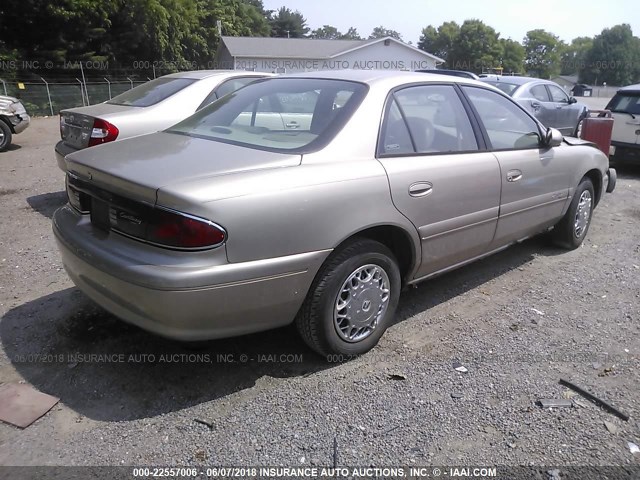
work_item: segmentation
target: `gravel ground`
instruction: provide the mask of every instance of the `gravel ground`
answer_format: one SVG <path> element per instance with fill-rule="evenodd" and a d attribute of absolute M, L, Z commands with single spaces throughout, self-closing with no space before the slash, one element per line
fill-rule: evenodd
<path fill-rule="evenodd" d="M 49 217 L 65 201 L 63 175 L 54 163 L 53 148 L 58 135 L 56 118 L 36 119 L 26 132 L 15 137 L 16 146 L 0 155 L 0 382 L 24 382 L 62 399 L 53 410 L 25 430 L 0 423 L 0 465 L 332 465 L 335 459 L 338 465 L 640 465 L 640 454 L 632 454 L 626 442 L 640 443 L 640 169 L 620 169 L 617 191 L 601 201 L 584 246 L 570 253 L 550 247 L 543 237 L 527 241 L 502 253 L 406 291 L 401 298 L 397 321 L 371 353 L 346 363 L 326 362 L 309 351 L 290 328 L 228 340 L 186 345 L 165 340 L 118 321 L 85 298 L 66 278 L 52 236 Z M 543 409 L 535 404 L 539 398 L 562 398 L 570 394 L 557 380 L 571 379 L 631 415 L 627 423 L 586 401 L 573 408 Z M 457 360 L 469 370 L 462 374 L 452 367 Z"/>

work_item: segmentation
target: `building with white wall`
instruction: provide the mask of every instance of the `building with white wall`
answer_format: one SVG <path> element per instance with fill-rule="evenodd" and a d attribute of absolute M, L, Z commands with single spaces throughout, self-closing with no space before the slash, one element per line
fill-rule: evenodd
<path fill-rule="evenodd" d="M 224 36 L 217 51 L 214 63 L 216 68 L 278 73 L 289 73 L 324 70 L 358 69 L 371 70 L 407 70 L 432 69 L 445 61 L 429 53 L 390 37 L 368 40 L 331 40 L 290 38 L 252 37 L 228 37 Z"/>

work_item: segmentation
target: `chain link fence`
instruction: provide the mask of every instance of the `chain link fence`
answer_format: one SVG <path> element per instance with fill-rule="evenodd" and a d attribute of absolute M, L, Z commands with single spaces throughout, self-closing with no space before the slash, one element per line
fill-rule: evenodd
<path fill-rule="evenodd" d="M 57 115 L 61 109 L 84 106 L 103 102 L 149 80 L 111 80 L 105 79 L 101 82 L 95 80 L 84 82 L 80 81 L 72 82 L 48 82 L 44 80 L 40 82 L 30 81 L 7 81 L 0 79 L 0 94 L 12 96 L 20 99 L 30 115 L 35 116 L 42 116 Z"/>

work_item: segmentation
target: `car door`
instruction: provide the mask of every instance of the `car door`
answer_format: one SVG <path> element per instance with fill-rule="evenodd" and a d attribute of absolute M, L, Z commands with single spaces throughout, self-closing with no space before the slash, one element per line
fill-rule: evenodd
<path fill-rule="evenodd" d="M 494 236 L 498 218 L 500 194 L 500 171 L 497 159 L 479 144 L 472 123 L 454 85 L 429 85 L 410 86 L 396 91 L 388 99 L 378 147 L 378 158 L 386 170 L 394 204 L 416 227 L 420 235 L 422 248 L 422 263 L 415 277 L 419 278 L 440 271 L 486 252 Z"/>
<path fill-rule="evenodd" d="M 557 114 L 555 106 L 551 101 L 549 93 L 544 84 L 539 83 L 529 87 L 529 91 L 531 110 L 535 116 L 543 125 L 553 127 L 555 128 L 557 124 Z"/>
<path fill-rule="evenodd" d="M 498 226 L 492 245 L 498 247 L 537 233 L 547 226 L 553 225 L 561 216 L 569 195 L 570 170 L 569 149 L 560 147 L 550 148 L 541 146 L 542 132 L 537 122 L 508 98 L 496 92 L 473 86 L 465 86 L 461 88 L 473 106 L 480 121 L 488 146 L 500 163 L 502 188 Z"/>
<path fill-rule="evenodd" d="M 556 124 L 552 125 L 566 135 L 572 135 L 575 131 L 580 113 L 581 107 L 575 103 L 571 103 L 569 97 L 558 85 L 548 84 L 546 86 L 548 90 L 556 112 L 555 116 Z"/>

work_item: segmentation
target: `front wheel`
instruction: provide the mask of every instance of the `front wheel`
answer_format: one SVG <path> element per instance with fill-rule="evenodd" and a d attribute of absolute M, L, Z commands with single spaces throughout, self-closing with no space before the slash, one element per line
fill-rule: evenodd
<path fill-rule="evenodd" d="M 585 177 L 581 181 L 576 190 L 573 198 L 568 210 L 565 215 L 555 227 L 552 232 L 552 236 L 555 243 L 560 246 L 569 249 L 575 249 L 581 245 L 586 235 L 590 225 L 593 211 L 595 198 L 593 185 L 590 179 Z"/>
<path fill-rule="evenodd" d="M 0 120 L 0 152 L 7 149 L 11 143 L 12 139 L 12 133 L 10 128 L 4 121 Z"/>
<path fill-rule="evenodd" d="M 399 299 L 401 279 L 397 262 L 392 252 L 384 244 L 365 238 L 354 240 L 334 252 L 325 263 L 318 274 L 296 319 L 296 325 L 302 338 L 313 350 L 323 355 L 336 354 L 351 356 L 363 354 L 375 346 L 393 318 Z"/>

